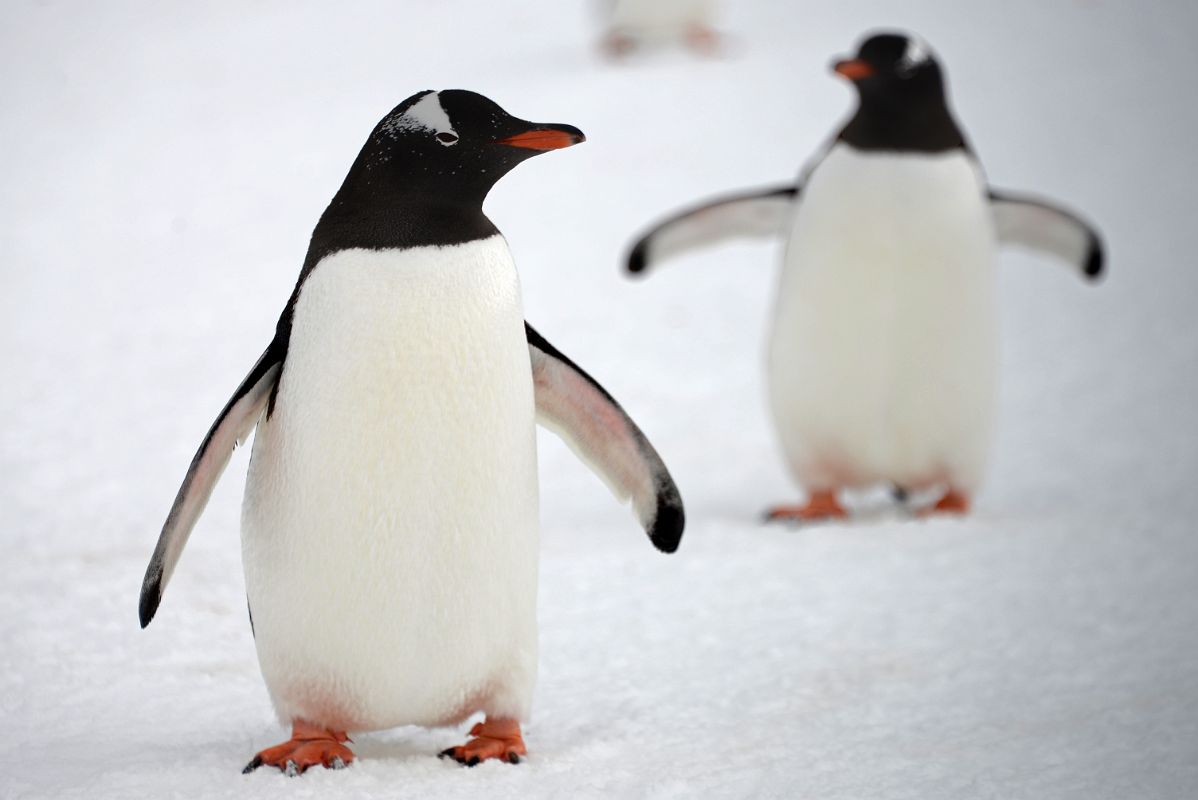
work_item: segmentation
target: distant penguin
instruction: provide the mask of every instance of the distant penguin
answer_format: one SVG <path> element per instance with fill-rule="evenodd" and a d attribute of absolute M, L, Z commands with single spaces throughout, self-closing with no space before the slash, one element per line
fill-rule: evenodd
<path fill-rule="evenodd" d="M 507 244 L 481 207 L 494 182 L 528 157 L 584 141 L 577 128 L 518 120 L 479 93 L 451 90 L 419 93 L 401 103 L 375 127 L 315 229 L 297 284 L 280 318 L 274 339 L 218 417 L 191 463 L 146 572 L 139 608 L 143 628 L 153 618 L 179 555 L 234 447 L 256 429 L 242 513 L 243 560 L 250 612 L 261 670 L 279 718 L 293 725 L 292 740 L 258 753 L 245 771 L 267 763 L 293 775 L 317 764 L 337 768 L 354 760 L 345 733 L 409 725 L 446 726 L 484 712 L 468 743 L 441 753 L 469 765 L 493 757 L 516 763 L 526 753 L 519 723 L 528 716 L 537 665 L 538 495 L 534 423 L 539 420 L 563 436 L 634 509 L 655 547 L 671 553 L 679 544 L 685 520 L 678 490 L 654 448 L 609 393 L 523 321 L 519 281 Z"/>
<path fill-rule="evenodd" d="M 704 54 L 713 54 L 719 47 L 719 37 L 714 28 L 716 0 L 604 0 L 605 18 L 605 32 L 602 44 L 603 50 L 613 57 L 620 57 L 640 48 L 681 42 L 694 51 Z"/>
<path fill-rule="evenodd" d="M 890 484 L 900 498 L 912 491 L 942 492 L 934 511 L 965 513 L 981 481 L 990 444 L 996 390 L 997 346 L 994 268 L 998 244 L 1023 245 L 1062 258 L 1091 279 L 1103 270 L 1103 249 L 1098 233 L 1076 216 L 1046 202 L 990 189 L 948 105 L 942 69 L 927 44 L 915 35 L 882 33 L 865 38 L 856 57 L 835 63 L 833 71 L 853 82 L 860 100 L 855 113 L 798 184 L 723 197 L 679 213 L 648 231 L 631 249 L 626 268 L 634 274 L 682 252 L 738 236 L 785 236 L 787 243 L 778 287 L 768 354 L 769 398 L 776 429 L 791 472 L 808 495 L 806 504 L 771 508 L 767 518 L 804 520 L 846 516 L 839 490 Z"/>

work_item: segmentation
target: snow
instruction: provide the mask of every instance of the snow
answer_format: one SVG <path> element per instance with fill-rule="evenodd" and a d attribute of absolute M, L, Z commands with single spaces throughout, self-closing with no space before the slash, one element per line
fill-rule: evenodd
<path fill-rule="evenodd" d="M 1198 335 L 1192 93 L 1198 6 L 1081 0 L 962 3 L 950 0 L 726 3 L 720 25 L 734 37 L 731 56 L 706 62 L 671 52 L 612 66 L 595 57 L 596 19 L 591 4 L 361 3 L 349 8 L 276 1 L 251 4 L 5 3 L 0 11 L 1 286 L 0 543 L 5 553 L 0 601 L 0 797 L 373 797 L 1187 798 L 1198 783 L 1198 425 Z M 631 517 L 557 439 L 542 436 L 541 668 L 525 763 L 463 769 L 432 757 L 465 730 L 403 730 L 355 737 L 359 762 L 345 772 L 239 774 L 254 751 L 282 739 L 259 676 L 246 617 L 236 525 L 248 449 L 239 450 L 196 530 L 153 625 L 139 631 L 135 604 L 145 562 L 196 444 L 268 340 L 298 271 L 311 229 L 374 123 L 401 99 L 428 86 L 474 88 L 522 118 L 576 123 L 589 142 L 524 164 L 501 182 L 487 205 L 520 265 L 529 321 L 606 385 L 653 440 L 683 489 L 691 523 L 677 555 L 656 554 Z M 729 247 L 670 265 L 644 282 L 617 274 L 622 247 L 651 218 L 708 194 L 783 180 L 822 142 L 849 105 L 849 91 L 826 70 L 869 27 L 907 27 L 922 33 L 947 65 L 959 113 L 996 186 L 1055 196 L 1101 224 L 1110 246 L 1111 276 L 1095 288 L 1051 263 L 1011 252 L 1000 272 L 1004 334 L 1000 427 L 989 481 L 970 519 L 910 521 L 868 496 L 855 523 L 798 529 L 762 527 L 756 516 L 769 503 L 794 499 L 766 417 L 760 362 L 777 252 L 766 244 Z"/>

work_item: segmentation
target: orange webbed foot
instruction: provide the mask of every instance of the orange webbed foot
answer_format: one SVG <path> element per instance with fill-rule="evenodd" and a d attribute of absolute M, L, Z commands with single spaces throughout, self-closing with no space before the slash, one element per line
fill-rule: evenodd
<path fill-rule="evenodd" d="M 812 493 L 806 504 L 794 506 L 778 506 L 768 510 L 765 517 L 766 521 L 777 521 L 782 520 L 806 522 L 828 519 L 843 519 L 848 517 L 848 513 L 839 502 L 834 491 L 821 491 Z"/>
<path fill-rule="evenodd" d="M 688 28 L 685 39 L 688 47 L 693 51 L 702 55 L 711 56 L 718 54 L 721 47 L 721 38 L 713 29 L 701 24 L 694 24 Z"/>
<path fill-rule="evenodd" d="M 261 751 L 243 768 L 243 774 L 247 774 L 264 765 L 276 767 L 289 776 L 297 776 L 313 766 L 319 765 L 333 769 L 342 769 L 354 761 L 354 754 L 342 743 L 350 741 L 345 731 L 335 731 L 297 720 L 293 725 L 292 738 L 288 741 Z"/>
<path fill-rule="evenodd" d="M 942 513 L 963 515 L 968 513 L 970 509 L 970 498 L 963 493 L 950 489 L 943 497 L 932 506 L 922 512 L 923 516 Z"/>
<path fill-rule="evenodd" d="M 488 759 L 498 759 L 514 764 L 520 763 L 522 757 L 526 755 L 526 749 L 522 737 L 519 723 L 513 720 L 486 720 L 471 727 L 469 735 L 475 738 L 462 745 L 448 748 L 438 755 L 442 758 L 452 758 L 461 764 L 472 767 Z"/>
<path fill-rule="evenodd" d="M 631 54 L 637 47 L 637 43 L 634 38 L 626 34 L 618 32 L 612 32 L 603 37 L 599 47 L 607 57 L 614 59 L 621 59 Z"/>

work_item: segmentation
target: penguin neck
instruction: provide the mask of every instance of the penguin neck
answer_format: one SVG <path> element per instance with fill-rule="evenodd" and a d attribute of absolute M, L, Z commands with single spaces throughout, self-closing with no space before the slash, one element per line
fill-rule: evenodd
<path fill-rule="evenodd" d="M 473 192 L 435 200 L 432 192 L 394 191 L 384 194 L 364 193 L 343 187 L 323 214 L 313 233 L 307 261 L 313 266 L 326 255 L 335 251 L 354 248 L 379 249 L 453 245 L 493 236 L 499 231 L 483 212 L 482 203 L 487 191 Z"/>
<path fill-rule="evenodd" d="M 315 226 L 298 280 L 276 326 L 276 351 L 281 359 L 286 359 L 295 307 L 304 284 L 323 258 L 339 251 L 353 249 L 384 250 L 461 244 L 498 235 L 499 231 L 481 210 L 485 192 L 473 201 L 430 202 L 427 197 L 396 193 L 386 198 L 362 196 L 343 187 Z M 273 394 L 268 414 L 274 411 Z"/>
<path fill-rule="evenodd" d="M 966 141 L 943 96 L 935 96 L 926 99 L 912 100 L 901 98 L 885 101 L 880 98 L 862 97 L 855 114 L 840 132 L 838 139 L 858 150 L 936 153 L 957 149 L 969 149 Z"/>

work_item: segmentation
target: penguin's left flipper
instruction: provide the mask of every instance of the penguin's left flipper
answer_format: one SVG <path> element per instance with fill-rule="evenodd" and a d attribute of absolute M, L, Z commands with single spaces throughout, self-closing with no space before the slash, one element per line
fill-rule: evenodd
<path fill-rule="evenodd" d="M 1041 199 L 1004 192 L 991 190 L 989 196 L 1000 244 L 1014 244 L 1061 258 L 1091 280 L 1097 279 L 1104 271 L 1105 252 L 1101 236 L 1095 228 L 1076 215 Z"/>
<path fill-rule="evenodd" d="M 143 629 L 152 620 L 180 555 L 216 484 L 228 463 L 235 447 L 243 442 L 256 425 L 266 409 L 278 378 L 282 361 L 273 341 L 230 399 L 210 429 L 192 460 L 163 527 L 145 574 L 139 602 L 139 617 Z"/>
<path fill-rule="evenodd" d="M 752 191 L 718 198 L 680 212 L 651 228 L 640 237 L 630 251 L 626 263 L 627 272 L 639 273 L 660 262 L 686 252 L 736 238 L 780 237 L 784 234 L 793 214 L 800 192 L 797 186 L 789 185 Z"/>
<path fill-rule="evenodd" d="M 669 553 L 677 549 L 684 529 L 685 517 L 680 494 L 664 463 L 646 437 L 607 391 L 526 323 L 526 334 L 529 346 L 538 422 L 558 434 L 604 481 L 620 500 L 631 498 L 634 509 L 652 543 L 661 551 Z"/>

